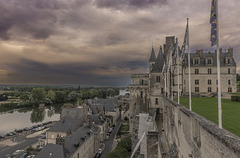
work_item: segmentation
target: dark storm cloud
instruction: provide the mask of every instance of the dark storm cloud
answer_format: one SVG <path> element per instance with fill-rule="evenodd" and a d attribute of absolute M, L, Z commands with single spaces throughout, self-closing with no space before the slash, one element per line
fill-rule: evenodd
<path fill-rule="evenodd" d="M 158 4 L 160 5 L 164 5 L 166 4 L 168 0 L 96 0 L 95 2 L 98 7 L 111 8 L 119 9 L 128 8 L 132 8 L 130 7 L 137 8 L 148 8 L 150 6 Z"/>
<path fill-rule="evenodd" d="M 160 45 L 164 44 L 166 36 L 173 35 L 179 37 L 179 43 L 182 44 L 186 25 L 186 17 L 190 17 L 190 35 L 191 51 L 193 52 L 197 49 L 203 49 L 207 52 L 210 48 L 210 40 L 209 42 L 210 31 L 209 16 L 210 4 L 209 0 L 196 1 L 188 0 L 179 0 L 175 1 L 165 0 L 0 0 L 0 83 L 50 83 L 52 84 L 79 83 L 87 85 L 127 85 L 130 81 L 130 74 L 142 72 L 147 72 L 148 67 L 147 63 L 151 50 L 151 44 L 154 40 L 155 51 L 157 55 Z M 239 66 L 240 59 L 238 53 L 240 51 L 239 42 L 239 22 L 235 19 L 239 19 L 239 15 L 240 0 L 233 0 L 227 3 L 219 2 L 221 18 L 220 17 L 221 30 L 220 35 L 221 47 L 227 48 L 231 45 L 234 49 L 234 56 Z"/>
<path fill-rule="evenodd" d="M 9 74 L 8 73 L 8 78 L 12 78 L 8 81 L 13 83 L 16 82 L 16 79 L 22 83 L 27 84 L 25 83 L 34 84 L 40 83 L 45 84 L 67 84 L 71 83 L 71 84 L 94 85 L 98 86 L 103 85 L 109 86 L 118 85 L 123 85 L 129 82 L 123 79 L 127 77 L 126 75 L 121 75 L 109 76 L 98 74 L 93 73 L 92 71 L 97 69 L 107 71 L 110 67 L 106 65 L 102 66 L 94 65 L 91 66 L 78 63 L 54 64 L 50 65 L 26 59 L 21 59 L 19 63 L 14 64 L 10 64 L 9 66 L 11 70 Z M 123 68 L 133 64 L 131 61 L 129 64 L 125 64 L 119 65 Z"/>

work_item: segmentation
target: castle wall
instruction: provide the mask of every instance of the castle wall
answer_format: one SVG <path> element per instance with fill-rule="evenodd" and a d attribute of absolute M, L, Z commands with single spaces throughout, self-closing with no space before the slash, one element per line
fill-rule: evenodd
<path fill-rule="evenodd" d="M 236 158 L 240 157 L 240 138 L 229 132 L 223 129 L 218 128 L 218 126 L 204 118 L 195 113 L 190 111 L 184 107 L 167 98 L 163 97 L 161 99 L 161 103 L 163 106 L 163 126 L 169 145 L 176 143 L 178 149 L 179 157 L 184 158 L 190 157 L 199 158 L 225 158 L 227 157 Z"/>
<path fill-rule="evenodd" d="M 195 66 L 190 68 L 192 69 L 190 70 L 191 74 L 191 91 L 194 95 L 195 92 L 196 94 L 200 93 L 200 94 L 217 92 L 217 86 L 218 88 L 217 81 L 217 68 L 213 66 L 211 67 L 205 67 Z M 236 78 L 236 67 L 234 66 L 225 66 L 221 67 L 221 92 L 224 93 L 228 93 L 228 88 L 230 87 L 232 88 L 232 92 L 236 92 L 237 91 Z M 188 74 L 188 68 L 185 69 L 184 83 L 184 87 L 186 94 L 189 92 L 189 88 L 188 83 L 189 83 Z M 195 74 L 195 69 L 197 69 L 199 70 L 199 74 Z M 195 91 L 195 87 L 199 87 L 199 92 L 197 92 Z M 195 84 L 195 80 L 199 80 L 199 84 Z M 208 74 L 208 69 L 211 69 L 211 74 Z M 208 91 L 208 87 L 211 87 L 211 92 Z M 231 74 L 228 74 L 228 69 L 230 69 Z M 208 80 L 211 80 L 211 84 L 208 83 Z M 227 81 L 230 80 L 230 83 Z"/>

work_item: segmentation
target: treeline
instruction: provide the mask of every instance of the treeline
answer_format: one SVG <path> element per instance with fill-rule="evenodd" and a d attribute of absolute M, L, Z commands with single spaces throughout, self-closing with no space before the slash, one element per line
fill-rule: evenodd
<path fill-rule="evenodd" d="M 24 87 L 18 86 L 20 87 L 12 87 L 5 92 L 3 94 L 12 98 L 20 99 L 22 101 L 17 105 L 22 107 L 37 106 L 40 104 L 50 105 L 51 104 L 60 103 L 64 103 L 69 102 L 74 103 L 78 102 L 81 104 L 86 99 L 91 99 L 95 97 L 102 98 L 106 98 L 112 96 L 118 95 L 119 93 L 119 88 L 111 87 L 91 87 L 81 88 L 80 86 L 76 88 L 72 87 L 65 88 L 45 87 L 32 87 L 28 86 Z"/>

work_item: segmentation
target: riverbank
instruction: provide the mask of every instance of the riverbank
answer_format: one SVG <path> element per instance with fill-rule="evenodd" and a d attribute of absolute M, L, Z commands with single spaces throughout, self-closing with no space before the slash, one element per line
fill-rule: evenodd
<path fill-rule="evenodd" d="M 53 106 L 49 106 L 44 108 L 45 109 L 31 108 L 23 108 L 5 111 L 6 112 L 0 112 L 0 136 L 5 136 L 7 133 L 16 131 L 17 130 L 36 125 L 40 124 L 44 122 L 53 121 L 58 121 L 60 118 L 61 109 L 62 105 L 57 105 Z"/>

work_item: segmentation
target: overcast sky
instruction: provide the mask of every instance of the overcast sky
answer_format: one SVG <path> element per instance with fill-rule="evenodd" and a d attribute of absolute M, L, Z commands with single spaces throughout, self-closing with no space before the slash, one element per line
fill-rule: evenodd
<path fill-rule="evenodd" d="M 207 52 L 210 48 L 210 26 L 209 21 L 211 0 L 98 0 L 0 0 L 0 84 L 72 84 L 110 86 L 127 86 L 130 82 L 130 74 L 142 72 L 147 72 L 149 58 L 152 45 L 152 41 L 154 41 L 155 52 L 159 52 L 159 46 L 163 44 L 166 36 L 173 35 L 179 37 L 179 43 L 182 44 L 186 25 L 186 18 L 190 17 L 190 45 L 192 53 L 197 49 L 203 49 Z M 240 65 L 240 0 L 219 0 L 219 7 L 220 39 L 220 46 L 226 49 L 231 46 L 234 50 L 234 56 L 238 65 Z"/>

